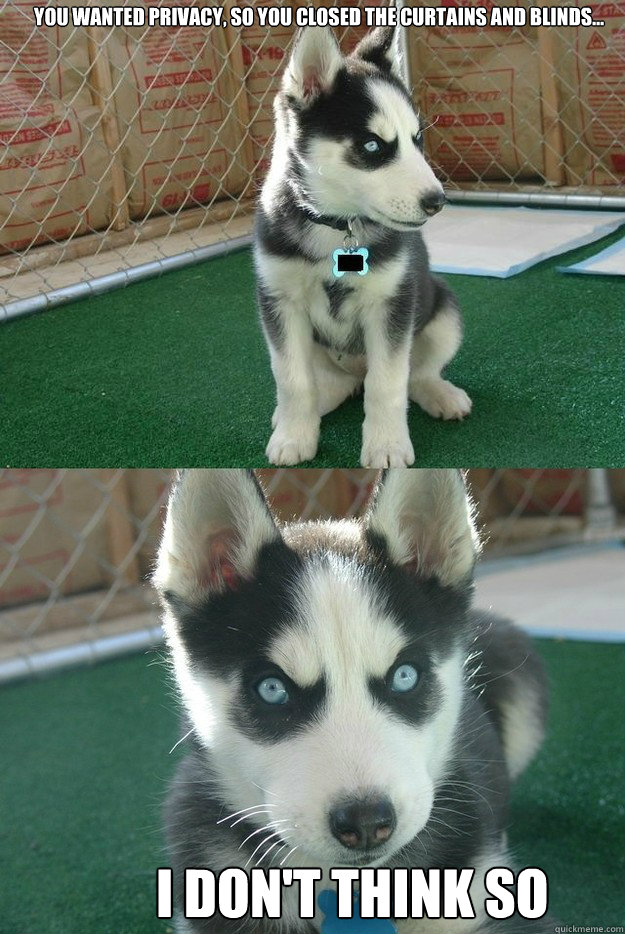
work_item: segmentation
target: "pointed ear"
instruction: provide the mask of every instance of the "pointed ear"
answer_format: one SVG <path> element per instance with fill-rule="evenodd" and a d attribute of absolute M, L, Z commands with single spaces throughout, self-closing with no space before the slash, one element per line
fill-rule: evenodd
<path fill-rule="evenodd" d="M 373 64 L 381 70 L 392 74 L 400 80 L 405 80 L 402 71 L 402 59 L 400 43 L 400 27 L 378 27 L 374 29 L 363 38 L 351 53 L 355 57 Z"/>
<path fill-rule="evenodd" d="M 338 44 L 330 27 L 305 27 L 297 36 L 289 62 L 283 76 L 282 89 L 285 94 L 305 106 L 311 103 L 322 93 L 330 89 L 343 60 Z"/>
<path fill-rule="evenodd" d="M 262 490 L 252 471 L 211 469 L 194 469 L 181 472 L 170 497 L 154 580 L 157 589 L 164 595 L 172 594 L 192 605 L 211 593 L 235 588 L 238 582 L 252 575 L 259 550 L 265 545 L 280 538 L 279 532 L 269 509 Z"/>
<path fill-rule="evenodd" d="M 408 568 L 423 577 L 435 577 L 445 586 L 457 586 L 470 579 L 479 548 L 479 542 L 473 519 L 473 508 L 460 471 L 448 469 L 398 469 L 384 472 L 374 491 L 371 504 L 365 517 L 365 523 L 371 535 L 383 537 L 388 553 L 393 561 Z"/>

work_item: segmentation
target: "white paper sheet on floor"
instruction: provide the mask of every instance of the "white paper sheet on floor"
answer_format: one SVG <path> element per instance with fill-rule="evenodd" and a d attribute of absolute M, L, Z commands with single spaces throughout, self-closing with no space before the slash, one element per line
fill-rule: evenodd
<path fill-rule="evenodd" d="M 428 221 L 422 230 L 430 255 L 432 267 L 437 272 L 490 276 L 504 278 L 512 276 L 543 260 L 595 241 L 612 232 L 625 222 L 625 213 L 604 211 L 557 210 L 519 207 L 489 207 L 448 204 L 441 213 Z"/>
<path fill-rule="evenodd" d="M 564 267 L 558 267 L 561 272 L 568 273 L 612 275 L 625 276 L 625 237 L 591 257 L 573 265 Z"/>

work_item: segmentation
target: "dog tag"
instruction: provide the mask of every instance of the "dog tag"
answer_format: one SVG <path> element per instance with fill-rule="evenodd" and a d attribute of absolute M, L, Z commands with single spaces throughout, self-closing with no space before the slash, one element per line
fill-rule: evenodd
<path fill-rule="evenodd" d="M 333 253 L 333 273 L 335 277 L 340 278 L 349 272 L 354 272 L 361 276 L 365 275 L 369 272 L 368 261 L 368 256 L 369 252 L 367 248 L 361 247 L 360 248 L 336 249 Z"/>
<path fill-rule="evenodd" d="M 354 911 L 351 918 L 339 918 L 337 913 L 338 909 L 338 896 L 334 890 L 323 890 L 318 897 L 318 903 L 325 916 L 321 926 L 321 934 L 397 934 L 397 929 L 389 919 L 362 919 L 360 915 L 358 894 L 354 894 Z"/>

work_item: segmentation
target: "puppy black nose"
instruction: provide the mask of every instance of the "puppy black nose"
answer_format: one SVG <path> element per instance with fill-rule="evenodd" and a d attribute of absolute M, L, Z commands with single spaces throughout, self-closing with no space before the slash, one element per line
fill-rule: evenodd
<path fill-rule="evenodd" d="M 443 207 L 446 202 L 445 194 L 442 191 L 432 190 L 423 195 L 420 200 L 420 204 L 422 209 L 427 215 L 432 216 L 439 212 Z"/>
<path fill-rule="evenodd" d="M 396 826 L 396 815 L 390 800 L 383 798 L 350 801 L 339 805 L 330 812 L 330 827 L 333 835 L 345 847 L 352 850 L 370 850 L 383 845 L 391 836 Z"/>

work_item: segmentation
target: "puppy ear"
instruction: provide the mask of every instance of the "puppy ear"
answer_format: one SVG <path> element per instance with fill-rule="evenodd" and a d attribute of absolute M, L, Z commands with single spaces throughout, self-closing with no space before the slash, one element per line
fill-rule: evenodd
<path fill-rule="evenodd" d="M 238 582 L 253 573 L 258 553 L 263 546 L 281 538 L 261 488 L 252 471 L 212 469 L 194 469 L 181 472 L 170 496 L 154 579 L 157 589 L 164 595 L 173 595 L 192 605 L 211 593 L 235 588 Z"/>
<path fill-rule="evenodd" d="M 351 53 L 355 57 L 368 62 L 385 72 L 393 74 L 397 78 L 403 81 L 401 48 L 400 43 L 400 27 L 378 27 L 374 29 L 363 38 Z"/>
<path fill-rule="evenodd" d="M 338 44 L 330 27 L 306 27 L 299 32 L 288 64 L 283 77 L 282 87 L 285 94 L 305 106 L 309 105 L 322 93 L 330 89 L 343 60 Z"/>
<path fill-rule="evenodd" d="M 370 535 L 382 537 L 389 555 L 393 561 L 426 578 L 435 577 L 445 586 L 457 586 L 470 579 L 475 561 L 480 549 L 479 542 L 473 519 L 473 506 L 460 471 L 448 469 L 395 469 L 383 472 L 375 489 L 365 520 Z"/>

